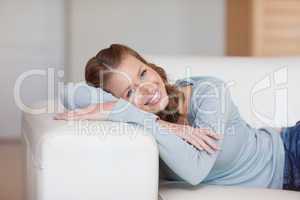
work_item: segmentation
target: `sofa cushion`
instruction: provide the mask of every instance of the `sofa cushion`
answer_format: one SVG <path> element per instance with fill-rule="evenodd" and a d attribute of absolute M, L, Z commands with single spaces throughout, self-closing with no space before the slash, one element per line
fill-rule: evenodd
<path fill-rule="evenodd" d="M 241 200 L 239 199 L 248 200 L 282 200 L 300 200 L 300 192 L 288 191 L 269 189 L 246 188 L 238 187 L 215 186 L 209 185 L 203 185 L 192 187 L 185 184 L 179 183 L 160 183 L 159 195 L 162 200 L 202 200 L 200 199 L 207 200 Z"/>

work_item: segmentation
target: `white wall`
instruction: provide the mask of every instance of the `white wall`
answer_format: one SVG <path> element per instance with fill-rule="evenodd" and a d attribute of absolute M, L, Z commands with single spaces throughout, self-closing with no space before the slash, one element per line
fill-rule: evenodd
<path fill-rule="evenodd" d="M 0 137 L 16 137 L 20 135 L 20 121 L 21 113 L 14 101 L 13 94 L 13 90 L 15 82 L 18 76 L 24 72 L 31 69 L 45 69 L 52 67 L 59 69 L 63 68 L 64 51 L 63 16 L 64 18 L 63 1 L 59 0 L 0 0 L 0 82 L 1 91 L 0 104 Z M 45 77 L 38 77 L 36 76 L 31 79 L 26 81 L 22 85 L 22 96 L 26 105 L 38 100 L 47 98 L 47 81 Z"/>
<path fill-rule="evenodd" d="M 68 57 L 67 70 L 68 80 L 81 80 L 85 77 L 83 73 L 85 64 L 89 58 L 95 55 L 100 49 L 105 48 L 112 43 L 124 43 L 141 53 L 152 54 L 193 54 L 209 56 L 212 55 L 216 56 L 220 55 L 224 55 L 224 27 L 225 15 L 224 8 L 225 0 L 138 0 L 126 0 L 122 1 L 112 0 L 72 0 L 68 2 L 68 11 L 67 15 L 68 27 L 67 48 L 68 46 Z"/>
<path fill-rule="evenodd" d="M 143 54 L 186 54 L 209 55 L 224 55 L 224 0 L 166 0 L 162 1 L 156 0 L 126 0 L 122 1 L 110 0 L 0 0 L 0 85 L 1 89 L 0 106 L 0 137 L 16 137 L 20 135 L 20 124 L 21 112 L 14 102 L 13 91 L 15 82 L 22 73 L 31 69 L 46 69 L 50 66 L 56 70 L 62 69 L 66 61 L 68 80 L 82 80 L 84 65 L 88 58 L 92 56 L 99 50 L 114 42 L 127 44 Z M 25 81 L 22 86 L 22 97 L 26 105 L 47 97 L 47 81 L 45 77 L 35 77 Z"/>

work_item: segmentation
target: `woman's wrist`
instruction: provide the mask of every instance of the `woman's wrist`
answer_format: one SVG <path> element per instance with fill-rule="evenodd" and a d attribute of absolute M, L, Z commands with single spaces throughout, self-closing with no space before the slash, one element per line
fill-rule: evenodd
<path fill-rule="evenodd" d="M 179 136 L 179 135 L 184 134 L 184 131 L 185 125 L 177 124 L 165 121 L 159 118 L 155 121 L 160 125 L 160 129 L 161 128 L 168 131 L 169 132 L 173 133 Z"/>

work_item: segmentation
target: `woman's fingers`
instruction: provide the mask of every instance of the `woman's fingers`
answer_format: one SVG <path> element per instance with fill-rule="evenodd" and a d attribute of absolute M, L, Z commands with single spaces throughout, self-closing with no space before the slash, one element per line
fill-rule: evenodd
<path fill-rule="evenodd" d="M 204 150 L 204 149 L 201 144 L 198 140 L 199 139 L 192 136 L 188 137 L 186 138 L 188 139 L 183 139 L 186 141 L 190 144 L 194 146 L 196 148 L 201 151 Z"/>
<path fill-rule="evenodd" d="M 68 112 L 59 113 L 54 116 L 54 119 L 59 120 L 63 120 L 67 119 L 67 116 L 71 116 L 73 114 L 70 112 L 73 112 L 74 115 L 74 111 L 68 111 Z"/>
<path fill-rule="evenodd" d="M 214 140 L 209 137 L 205 135 L 202 137 L 202 139 L 206 144 L 210 146 L 210 148 L 211 148 L 216 151 L 221 149 L 219 148 L 220 147 L 216 144 Z"/>
<path fill-rule="evenodd" d="M 88 117 L 85 115 L 87 114 L 85 114 L 78 112 L 74 111 L 70 111 L 68 112 L 60 113 L 55 116 L 54 119 L 59 120 L 78 120 L 84 118 Z"/>
<path fill-rule="evenodd" d="M 211 154 L 215 152 L 205 141 L 200 138 L 199 138 L 194 135 L 190 137 L 193 139 L 191 140 L 196 141 L 196 146 L 201 148 L 207 152 L 207 153 Z"/>
<path fill-rule="evenodd" d="M 209 129 L 196 128 L 192 133 L 197 138 L 199 142 L 208 153 L 212 153 L 210 152 L 220 150 L 219 146 L 217 145 L 215 140 L 221 139 L 220 138 L 219 134 L 216 134 L 214 133 Z"/>
<path fill-rule="evenodd" d="M 99 103 L 87 106 L 87 107 L 73 111 L 69 111 L 62 113 L 57 114 L 54 118 L 54 119 L 61 120 L 78 120 L 85 119 L 90 120 L 88 119 L 95 120 L 101 120 L 106 119 L 109 113 L 112 109 L 116 102 L 117 101 L 110 101 L 112 102 Z"/>
<path fill-rule="evenodd" d="M 62 113 L 57 114 L 54 118 L 54 119 L 59 120 L 103 120 L 107 118 L 108 113 L 106 112 L 104 112 L 100 109 L 101 107 L 93 105 L 83 109 L 79 109 L 75 111 L 70 111 Z"/>
<path fill-rule="evenodd" d="M 83 119 L 87 119 L 87 116 L 89 116 L 89 113 L 93 113 L 94 109 L 95 111 L 95 106 L 88 106 L 88 107 L 80 109 L 72 110 L 74 111 L 69 111 L 57 114 L 54 118 L 60 120 L 74 120 Z"/>
<path fill-rule="evenodd" d="M 219 134 L 208 128 L 198 128 L 201 133 L 203 133 L 203 134 L 208 136 L 216 140 L 219 140 L 223 138 L 223 135 Z"/>
<path fill-rule="evenodd" d="M 188 126 L 184 129 L 182 136 L 178 135 L 183 138 L 198 149 L 200 150 L 204 150 L 208 153 L 211 154 L 218 150 L 219 150 L 218 145 L 215 143 L 214 138 L 210 137 L 210 135 L 217 135 L 212 133 L 211 132 L 209 129 L 195 128 Z"/>
<path fill-rule="evenodd" d="M 206 135 L 207 135 L 212 138 L 216 140 L 219 140 L 223 138 L 223 135 L 221 134 L 216 133 L 212 131 L 208 131 Z"/>
<path fill-rule="evenodd" d="M 80 109 L 76 109 L 75 111 L 77 115 L 83 115 L 94 111 L 98 108 L 97 107 L 96 105 L 91 105 L 85 108 Z"/>

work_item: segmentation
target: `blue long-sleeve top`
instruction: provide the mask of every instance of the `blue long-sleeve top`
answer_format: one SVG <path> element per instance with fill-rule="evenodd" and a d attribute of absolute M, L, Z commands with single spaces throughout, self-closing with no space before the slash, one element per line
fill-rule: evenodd
<path fill-rule="evenodd" d="M 175 84 L 179 87 L 187 85 L 192 85 L 192 92 L 188 112 L 188 121 L 191 126 L 201 128 L 210 128 L 216 132 L 224 135 L 223 139 L 216 142 L 221 146 L 221 150 L 213 154 L 209 154 L 204 151 L 200 151 L 174 134 L 165 129 L 161 129 L 159 125 L 156 121 L 157 116 L 139 109 L 123 99 L 118 99 L 98 88 L 93 88 L 86 85 L 84 83 L 75 85 L 78 87 L 67 86 L 65 91 L 64 102 L 65 106 L 70 109 L 87 106 L 94 103 L 117 100 L 117 102 L 108 118 L 109 120 L 135 123 L 146 127 L 156 140 L 159 148 L 160 158 L 160 169 L 165 179 L 172 181 L 183 182 L 195 185 L 200 183 L 224 185 L 234 185 L 254 187 L 275 188 L 282 188 L 283 180 L 284 156 L 284 148 L 279 134 L 274 130 L 270 128 L 255 129 L 245 122 L 240 115 L 238 109 L 233 102 L 225 83 L 221 80 L 213 77 L 207 77 L 200 76 L 178 80 Z"/>

